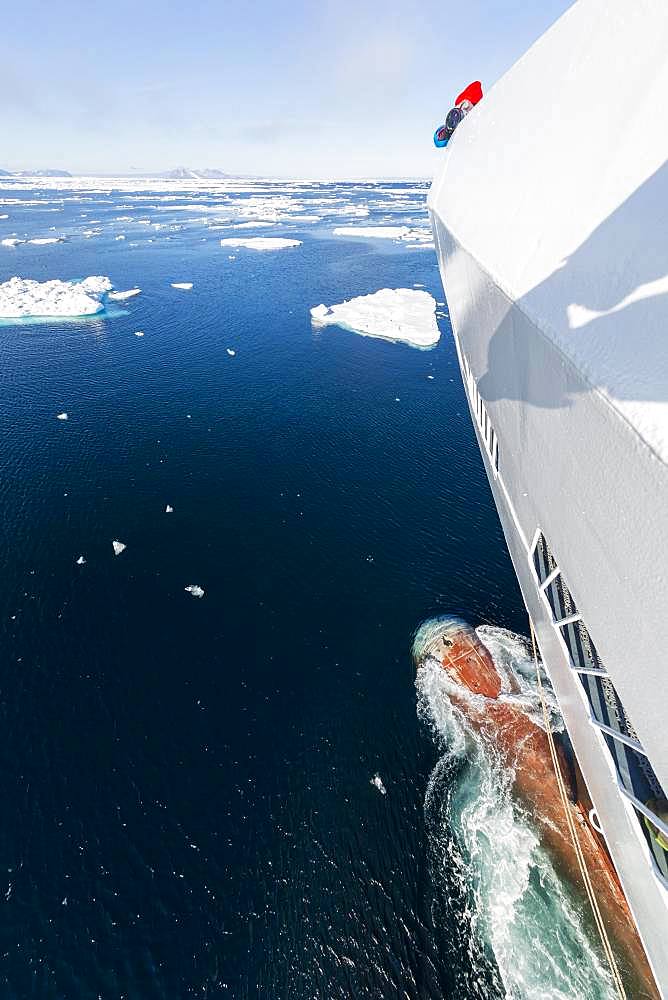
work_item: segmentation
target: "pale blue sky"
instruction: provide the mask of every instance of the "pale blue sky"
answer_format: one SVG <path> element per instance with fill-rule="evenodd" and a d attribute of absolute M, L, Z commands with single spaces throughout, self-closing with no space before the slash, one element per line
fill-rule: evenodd
<path fill-rule="evenodd" d="M 108 173 L 167 169 L 183 164 L 241 173 L 331 177 L 431 175 L 438 155 L 432 147 L 432 135 L 459 89 L 477 77 L 488 88 L 570 4 L 570 0 L 467 0 L 466 4 L 445 0 L 257 0 L 244 3 L 239 0 L 120 0 L 99 4 L 81 0 L 25 0 L 5 5 L 1 20 L 3 58 L 0 64 L 0 166 L 9 169 L 51 167 Z M 506 127 L 522 127 L 520 107 L 517 120 Z"/>

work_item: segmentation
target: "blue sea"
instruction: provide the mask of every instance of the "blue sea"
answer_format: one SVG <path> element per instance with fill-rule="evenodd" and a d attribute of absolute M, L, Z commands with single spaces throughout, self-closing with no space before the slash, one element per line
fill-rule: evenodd
<path fill-rule="evenodd" d="M 547 864 L 509 800 L 501 776 L 455 746 L 451 719 L 439 714 L 438 694 L 417 684 L 410 653 L 413 633 L 424 619 L 447 612 L 495 629 L 497 641 L 516 651 L 526 619 L 468 415 L 426 214 L 426 183 L 153 182 L 93 180 L 1 183 L 0 239 L 64 238 L 62 243 L 0 246 L 0 283 L 15 275 L 40 280 L 107 275 L 117 289 L 141 288 L 141 293 L 90 319 L 0 325 L 1 502 L 0 897 L 2 928 L 0 991 L 6 998 L 233 998 L 237 1000 L 419 1000 L 606 996 L 577 906 L 544 877 Z M 311 323 L 310 308 L 389 288 L 424 287 L 439 304 L 440 343 L 428 351 Z M 264 252 L 219 245 L 231 236 L 295 238 L 298 248 Z M 336 226 L 407 226 L 404 239 L 334 235 Z M 497 821 L 504 829 L 508 887 L 488 870 Z M 183 589 L 192 584 L 205 589 L 200 600 Z"/>

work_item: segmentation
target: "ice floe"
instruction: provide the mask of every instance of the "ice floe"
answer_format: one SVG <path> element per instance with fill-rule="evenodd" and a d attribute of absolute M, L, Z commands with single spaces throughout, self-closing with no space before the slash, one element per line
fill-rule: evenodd
<path fill-rule="evenodd" d="M 120 555 L 126 548 L 126 544 L 121 542 L 117 540 L 113 540 L 112 543 L 113 549 L 115 556 Z"/>
<path fill-rule="evenodd" d="M 269 251 L 296 247 L 302 245 L 302 241 L 290 239 L 273 237 L 258 237 L 246 239 L 231 237 L 225 238 L 220 241 L 221 246 L 243 247 L 259 251 Z"/>
<path fill-rule="evenodd" d="M 407 237 L 410 232 L 409 228 L 405 226 L 352 226 L 350 227 L 337 227 L 333 229 L 334 235 L 365 238 L 376 238 L 399 239 Z"/>
<path fill-rule="evenodd" d="M 56 279 L 44 282 L 14 277 L 0 284 L 0 318 L 14 318 L 56 316 L 65 316 L 74 317 L 94 314 L 104 310 L 103 296 L 112 288 L 110 278 L 101 276 L 92 276 L 78 282 L 67 282 Z"/>
<path fill-rule="evenodd" d="M 437 345 L 440 335 L 435 313 L 436 305 L 434 298 L 426 291 L 411 289 L 382 289 L 374 293 L 357 297 L 329 307 L 323 304 L 310 309 L 313 326 L 336 325 L 362 335 L 403 342 L 415 347 L 425 349 Z"/>
<path fill-rule="evenodd" d="M 370 780 L 370 783 L 383 795 L 387 795 L 387 790 L 379 774 L 375 774 Z"/>
<path fill-rule="evenodd" d="M 205 591 L 202 587 L 198 585 L 193 584 L 185 587 L 184 590 L 189 593 L 194 597 L 201 598 L 205 595 Z"/>
<path fill-rule="evenodd" d="M 136 287 L 131 289 L 122 291 L 110 291 L 108 298 L 115 301 L 122 301 L 135 296 L 141 292 L 140 288 Z"/>

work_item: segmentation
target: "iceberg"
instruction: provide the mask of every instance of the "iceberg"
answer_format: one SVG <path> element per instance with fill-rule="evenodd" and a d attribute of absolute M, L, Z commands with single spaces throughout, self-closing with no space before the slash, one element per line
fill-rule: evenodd
<path fill-rule="evenodd" d="M 193 584 L 185 587 L 184 590 L 189 593 L 194 597 L 199 598 L 203 598 L 205 592 L 203 588 L 198 585 Z"/>
<path fill-rule="evenodd" d="M 302 245 L 302 241 L 282 238 L 262 237 L 249 238 L 247 239 L 230 237 L 221 239 L 220 246 L 243 247 L 260 251 L 268 251 L 294 247 Z"/>
<path fill-rule="evenodd" d="M 316 327 L 335 325 L 363 335 L 405 343 L 424 350 L 433 347 L 438 343 L 440 333 L 436 318 L 436 302 L 428 292 L 414 289 L 382 289 L 374 293 L 357 297 L 329 307 L 323 304 L 310 309 L 312 324 Z"/>
<path fill-rule="evenodd" d="M 43 282 L 15 277 L 0 284 L 0 318 L 15 318 L 57 316 L 65 316 L 74 317 L 94 314 L 104 310 L 103 296 L 112 288 L 110 278 L 101 276 L 92 276 L 80 281 L 70 282 L 55 279 Z"/>
<path fill-rule="evenodd" d="M 112 543 L 113 549 L 115 556 L 119 555 L 126 549 L 126 544 L 121 542 L 117 540 L 113 540 Z"/>

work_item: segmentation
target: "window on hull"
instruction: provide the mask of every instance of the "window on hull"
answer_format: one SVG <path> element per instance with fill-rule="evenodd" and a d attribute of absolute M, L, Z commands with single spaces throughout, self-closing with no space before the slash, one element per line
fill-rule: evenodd
<path fill-rule="evenodd" d="M 577 673 L 587 698 L 591 722 L 600 732 L 614 765 L 620 790 L 633 805 L 643 834 L 651 851 L 657 874 L 668 888 L 668 801 L 609 675 L 601 660 L 554 556 L 544 536 L 539 533 L 531 555 L 538 586 L 549 607 L 554 626 L 563 639 L 573 671 Z"/>
<path fill-rule="evenodd" d="M 495 475 L 499 473 L 499 457 L 498 438 L 489 418 L 486 408 L 478 390 L 476 381 L 471 371 L 467 358 L 462 352 L 462 358 L 464 374 L 474 415 Z"/>

